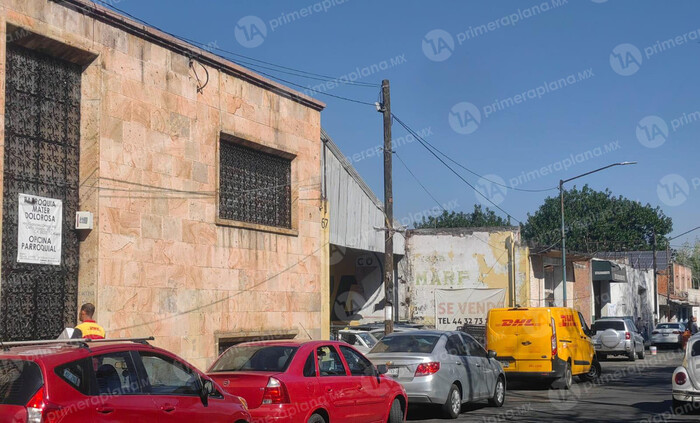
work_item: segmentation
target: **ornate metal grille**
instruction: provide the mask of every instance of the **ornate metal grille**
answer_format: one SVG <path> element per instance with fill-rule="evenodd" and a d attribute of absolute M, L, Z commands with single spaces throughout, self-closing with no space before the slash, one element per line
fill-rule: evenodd
<path fill-rule="evenodd" d="M 6 68 L 6 95 L 3 197 L 2 254 L 2 275 L 0 305 L 0 338 L 7 341 L 56 338 L 65 326 L 74 326 L 77 310 L 77 286 L 79 245 L 76 232 L 72 230 L 73 217 L 78 208 L 79 168 L 80 98 L 81 70 L 78 66 L 16 46 L 8 45 Z M 36 195 L 63 200 L 62 257 L 60 266 L 17 263 L 18 209 L 18 197 L 20 193 Z"/>
<path fill-rule="evenodd" d="M 256 150 L 222 139 L 220 147 L 219 217 L 224 219 L 291 229 L 291 160 Z"/>

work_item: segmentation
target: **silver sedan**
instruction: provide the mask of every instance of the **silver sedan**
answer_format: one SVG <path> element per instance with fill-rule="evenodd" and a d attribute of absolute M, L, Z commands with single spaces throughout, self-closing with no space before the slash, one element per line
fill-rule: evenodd
<path fill-rule="evenodd" d="M 495 359 L 495 352 L 488 352 L 471 336 L 463 332 L 421 331 L 394 333 L 383 337 L 367 356 L 375 365 L 387 365 L 388 374 L 403 385 L 407 393 L 410 404 L 440 404 L 446 417 L 457 418 L 464 403 L 486 400 L 493 406 L 499 407 L 504 404 L 506 392 L 506 382 L 505 375 L 500 363 Z"/>

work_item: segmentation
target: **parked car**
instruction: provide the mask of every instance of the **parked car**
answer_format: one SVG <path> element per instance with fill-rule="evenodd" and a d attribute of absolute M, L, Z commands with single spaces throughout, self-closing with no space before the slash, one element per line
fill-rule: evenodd
<path fill-rule="evenodd" d="M 345 329 L 338 332 L 339 339 L 351 345 L 364 354 L 368 353 L 376 344 L 378 341 L 370 332 L 353 329 Z"/>
<path fill-rule="evenodd" d="M 382 339 L 385 335 L 385 324 L 382 322 L 378 323 L 371 323 L 354 326 L 353 329 L 355 330 L 368 332 L 378 340 Z M 393 332 L 397 333 L 420 330 L 425 329 L 425 325 L 400 322 L 395 322 L 394 325 Z"/>
<path fill-rule="evenodd" d="M 220 386 L 186 362 L 165 350 L 148 345 L 144 340 L 129 342 L 113 340 L 64 340 L 38 342 L 31 344 L 5 343 L 0 359 L 0 423 L 43 423 L 48 422 L 77 423 L 161 421 L 189 423 L 200 421 L 227 423 L 251 421 L 245 401 L 224 391 Z"/>
<path fill-rule="evenodd" d="M 573 382 L 573 375 L 585 380 L 592 380 L 600 376 L 601 370 L 590 335 L 591 334 L 581 313 L 569 308 L 545 307 L 531 308 L 498 308 L 489 310 L 486 333 L 487 347 L 497 353 L 497 358 L 503 365 L 505 371 L 509 378 L 539 379 L 551 381 L 553 388 L 569 389 Z"/>
<path fill-rule="evenodd" d="M 506 381 L 504 372 L 493 353 L 489 353 L 469 335 L 459 332 L 427 331 L 412 331 L 400 333 L 393 333 L 382 338 L 367 356 L 376 365 L 387 364 L 388 374 L 404 386 L 410 403 L 441 405 L 445 416 L 453 419 L 458 418 L 463 403 L 487 400 L 491 405 L 499 407 L 504 404 L 506 392 Z"/>
<path fill-rule="evenodd" d="M 231 347 L 221 354 L 208 371 L 208 375 L 221 384 L 230 394 L 242 396 L 247 402 L 254 422 L 307 422 L 311 423 L 376 422 L 398 423 L 404 420 L 407 407 L 406 393 L 400 384 L 385 376 L 386 366 L 375 367 L 365 356 L 344 342 L 334 341 L 268 341 L 241 344 Z"/>
<path fill-rule="evenodd" d="M 651 342 L 652 346 L 663 347 L 669 346 L 681 349 L 684 341 L 683 334 L 686 329 L 685 325 L 682 323 L 659 323 L 652 332 Z"/>
<path fill-rule="evenodd" d="M 644 338 L 638 329 L 630 318 L 623 318 L 605 317 L 595 321 L 592 328 L 594 333 L 593 339 L 599 360 L 603 360 L 610 356 L 623 355 L 627 356 L 629 361 L 634 361 L 638 358 L 643 360 L 645 356 Z"/>
<path fill-rule="evenodd" d="M 673 409 L 683 411 L 698 410 L 700 407 L 700 381 L 700 334 L 696 334 L 689 339 L 685 349 L 683 364 L 675 369 L 672 378 L 672 389 Z"/>

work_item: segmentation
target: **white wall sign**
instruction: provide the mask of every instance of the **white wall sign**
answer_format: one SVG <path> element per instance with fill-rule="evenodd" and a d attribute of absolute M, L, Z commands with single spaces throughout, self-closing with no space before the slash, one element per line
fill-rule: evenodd
<path fill-rule="evenodd" d="M 488 311 L 493 308 L 504 307 L 506 293 L 504 289 L 478 289 L 466 288 L 468 289 L 444 290 L 435 290 L 436 312 L 436 329 L 441 330 L 454 330 L 465 324 L 481 325 L 485 325 Z"/>
<path fill-rule="evenodd" d="M 17 262 L 50 265 L 61 265 L 62 230 L 62 200 L 23 194 L 19 194 L 18 237 L 18 251 Z"/>

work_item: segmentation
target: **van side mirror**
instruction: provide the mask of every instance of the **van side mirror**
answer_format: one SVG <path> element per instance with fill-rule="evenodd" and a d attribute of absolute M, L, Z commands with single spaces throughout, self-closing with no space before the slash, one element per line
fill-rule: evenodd
<path fill-rule="evenodd" d="M 489 359 L 495 359 L 497 356 L 497 352 L 493 350 L 488 350 L 487 355 Z"/>

